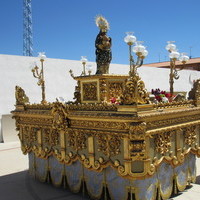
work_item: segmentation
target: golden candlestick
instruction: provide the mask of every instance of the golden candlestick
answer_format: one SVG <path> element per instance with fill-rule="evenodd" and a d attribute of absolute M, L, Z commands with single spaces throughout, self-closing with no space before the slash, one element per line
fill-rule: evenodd
<path fill-rule="evenodd" d="M 43 54 L 45 53 L 41 53 L 39 54 L 40 58 L 41 66 L 41 70 L 38 69 L 40 68 L 36 65 L 32 70 L 33 76 L 38 79 L 38 83 L 37 81 L 38 86 L 41 86 L 42 92 L 42 99 L 41 104 L 46 104 L 47 102 L 45 96 L 46 96 L 45 93 L 45 87 L 44 72 L 44 67 L 43 62 L 44 64 L 44 58 L 45 58 L 47 57 Z"/>
<path fill-rule="evenodd" d="M 170 54 L 169 53 L 170 61 L 170 72 L 169 76 L 170 92 L 171 96 L 173 96 L 174 90 L 174 86 L 173 88 L 174 83 L 174 79 L 178 80 L 179 78 L 178 71 L 182 70 L 184 67 L 184 66 L 189 59 L 189 57 L 184 53 L 183 52 L 180 56 L 180 54 L 176 48 L 176 44 L 175 46 L 174 41 L 169 41 L 167 47 L 166 45 L 166 50 L 168 50 Z M 182 62 L 183 66 L 178 70 L 176 67 L 176 62 L 178 59 Z"/>
<path fill-rule="evenodd" d="M 125 34 L 127 34 L 124 40 L 127 44 L 129 47 L 129 57 L 130 69 L 129 74 L 130 76 L 134 76 L 136 74 L 137 68 L 141 67 L 143 63 L 144 58 L 148 55 L 148 51 L 147 51 L 145 46 L 143 46 L 141 41 L 136 41 L 136 37 L 134 36 L 132 32 L 128 32 Z M 137 60 L 135 63 L 134 58 L 132 54 L 132 51 L 136 54 L 137 58 Z M 132 49 L 133 44 L 135 44 L 135 45 Z"/>
<path fill-rule="evenodd" d="M 86 66 L 87 60 L 86 56 L 81 56 L 81 61 L 83 66 L 83 70 L 81 75 L 84 76 L 86 76 L 86 68 L 85 70 Z"/>

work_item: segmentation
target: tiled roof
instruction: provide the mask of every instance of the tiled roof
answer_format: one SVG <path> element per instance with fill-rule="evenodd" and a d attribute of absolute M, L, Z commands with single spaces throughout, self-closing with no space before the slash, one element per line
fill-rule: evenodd
<path fill-rule="evenodd" d="M 145 64 L 142 66 L 151 67 L 159 67 L 168 68 L 170 66 L 170 62 L 169 61 L 167 62 L 163 62 L 153 63 Z M 193 64 L 197 64 L 200 65 L 200 57 L 197 58 L 193 58 L 189 59 L 187 63 L 185 64 L 189 67 L 190 66 L 191 68 Z M 176 64 L 176 66 L 181 66 L 183 65 L 181 61 L 177 61 Z"/>

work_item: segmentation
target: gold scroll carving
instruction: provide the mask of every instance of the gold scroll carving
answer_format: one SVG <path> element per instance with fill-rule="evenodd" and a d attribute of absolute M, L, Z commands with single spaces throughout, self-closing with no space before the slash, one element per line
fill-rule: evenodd
<path fill-rule="evenodd" d="M 109 95 L 109 99 L 113 97 L 117 98 L 121 97 L 123 93 L 123 89 L 124 83 L 122 82 L 116 82 L 112 81 L 114 82 L 108 82 L 108 86 L 109 90 L 108 95 Z"/>
<path fill-rule="evenodd" d="M 44 143 L 48 145 L 53 146 L 59 145 L 60 142 L 59 141 L 60 137 L 59 139 L 59 133 L 55 130 L 49 129 L 50 128 L 46 129 L 43 129 L 43 134 L 42 134 L 44 138 Z"/>
<path fill-rule="evenodd" d="M 199 103 L 200 105 L 200 79 L 199 79 L 195 81 L 193 85 L 193 87 L 189 93 L 189 99 L 193 99 L 195 102 L 196 107 Z"/>
<path fill-rule="evenodd" d="M 131 124 L 129 129 L 130 139 L 134 140 L 133 139 L 137 140 L 140 139 L 144 139 L 145 134 L 146 130 L 146 122 L 140 122 L 136 123 L 133 123 Z"/>
<path fill-rule="evenodd" d="M 146 89 L 145 90 L 145 85 L 143 81 L 141 79 L 138 74 L 134 74 L 134 76 L 131 76 L 126 80 L 125 87 L 121 101 L 122 101 L 122 104 L 130 105 L 135 104 L 148 104 L 150 103 L 149 96 Z"/>
<path fill-rule="evenodd" d="M 21 87 L 17 86 L 15 88 L 16 105 L 23 105 L 29 103 L 29 99 L 26 95 L 25 92 Z"/>
<path fill-rule="evenodd" d="M 71 120 L 70 125 L 76 127 L 80 127 L 95 128 L 99 128 L 112 129 L 127 130 L 129 126 L 129 124 L 128 123 L 118 122 L 101 121 L 94 121 L 78 120 Z"/>
<path fill-rule="evenodd" d="M 191 146 L 196 143 L 197 137 L 196 130 L 196 126 L 191 126 L 183 129 L 183 133 L 185 138 L 185 144 L 189 145 L 190 146 Z"/>
<path fill-rule="evenodd" d="M 75 99 L 75 103 L 81 103 L 81 94 L 80 81 L 77 82 L 77 84 L 79 85 L 75 86 L 74 98 L 72 99 Z"/>
<path fill-rule="evenodd" d="M 162 155 L 163 155 L 168 152 L 170 151 L 171 145 L 171 137 L 172 133 L 170 130 L 169 132 L 165 132 L 160 134 L 157 134 L 155 137 L 155 147 L 156 151 L 160 153 Z"/>
<path fill-rule="evenodd" d="M 119 137 L 115 135 L 115 136 L 104 134 L 99 133 L 97 136 L 98 140 L 98 151 L 103 152 L 104 155 L 109 156 L 114 156 L 119 154 L 120 152 L 120 146 L 121 144 L 120 137 Z"/>
<path fill-rule="evenodd" d="M 86 144 L 87 142 L 87 134 L 84 134 L 86 133 L 82 130 L 78 131 L 80 130 L 71 129 L 68 129 L 67 136 L 68 136 L 67 140 L 68 142 L 68 146 L 73 148 L 75 151 L 84 149 L 88 146 Z"/>
<path fill-rule="evenodd" d="M 101 79 L 99 80 L 100 86 L 100 98 L 101 102 L 106 102 L 107 100 L 107 83 L 105 79 Z"/>
<path fill-rule="evenodd" d="M 67 116 L 67 110 L 65 105 L 59 102 L 54 102 L 56 103 L 53 103 L 51 112 L 53 116 L 53 122 L 52 126 L 54 129 L 61 130 L 65 130 L 68 126 L 69 122 Z"/>
<path fill-rule="evenodd" d="M 146 144 L 145 146 L 145 141 L 143 140 L 131 140 L 130 143 L 130 155 L 133 157 L 137 157 L 137 160 L 142 159 L 143 159 L 143 157 L 145 152 Z"/>

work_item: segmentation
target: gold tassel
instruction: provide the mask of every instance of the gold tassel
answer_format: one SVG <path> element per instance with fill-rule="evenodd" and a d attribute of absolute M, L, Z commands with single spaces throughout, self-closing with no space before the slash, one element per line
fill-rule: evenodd
<path fill-rule="evenodd" d="M 82 186 L 83 184 L 82 192 L 83 198 L 85 195 L 85 183 L 83 178 L 82 180 Z"/>
<path fill-rule="evenodd" d="M 130 196 L 131 200 L 133 200 L 133 196 L 132 198 L 133 195 L 132 194 L 132 189 L 130 185 Z"/>
<path fill-rule="evenodd" d="M 82 195 L 85 196 L 85 187 L 84 174 L 84 165 L 82 163 Z"/>
<path fill-rule="evenodd" d="M 47 173 L 47 179 L 46 177 L 47 183 L 49 183 L 51 182 L 50 172 L 49 170 Z"/>
<path fill-rule="evenodd" d="M 104 186 L 104 200 L 107 200 L 107 193 L 106 189 L 107 191 L 106 186 L 106 173 L 105 168 L 103 172 L 104 174 L 104 184 L 103 182 Z"/>
<path fill-rule="evenodd" d="M 174 194 L 177 194 L 178 193 L 176 180 L 174 180 Z"/>
<path fill-rule="evenodd" d="M 47 158 L 48 165 L 47 168 L 47 183 L 50 183 L 51 182 L 50 171 L 49 158 Z"/>
<path fill-rule="evenodd" d="M 158 186 L 158 196 L 157 200 L 161 200 L 160 188 Z"/>
<path fill-rule="evenodd" d="M 66 177 L 67 176 L 63 175 L 63 186 L 65 190 L 67 187 L 67 182 Z"/>
<path fill-rule="evenodd" d="M 65 168 L 65 164 L 63 164 L 63 169 L 62 176 L 63 186 L 65 190 L 67 187 L 66 173 Z"/>
<path fill-rule="evenodd" d="M 107 200 L 107 194 L 106 187 L 106 183 L 104 183 L 104 200 Z"/>

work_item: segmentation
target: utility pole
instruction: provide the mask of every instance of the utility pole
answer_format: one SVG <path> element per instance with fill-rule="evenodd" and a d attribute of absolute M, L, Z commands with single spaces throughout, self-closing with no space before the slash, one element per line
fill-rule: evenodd
<path fill-rule="evenodd" d="M 23 0 L 23 55 L 26 56 L 33 56 L 33 40 L 32 23 L 32 17 L 31 0 Z"/>

